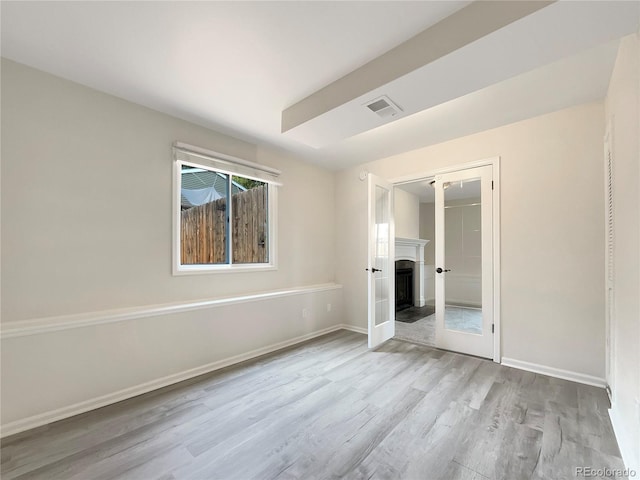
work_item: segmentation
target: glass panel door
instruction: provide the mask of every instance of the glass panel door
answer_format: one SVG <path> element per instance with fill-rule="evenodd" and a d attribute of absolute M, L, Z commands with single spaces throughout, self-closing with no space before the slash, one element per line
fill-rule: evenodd
<path fill-rule="evenodd" d="M 393 209 L 393 189 L 391 184 L 369 173 L 369 191 L 368 200 L 369 210 L 368 233 L 368 264 L 367 268 L 369 305 L 368 320 L 369 347 L 372 348 L 391 338 L 395 333 L 394 282 L 394 240 Z"/>
<path fill-rule="evenodd" d="M 445 329 L 475 334 L 482 334 L 482 301 L 481 210 L 481 180 L 478 178 L 449 183 L 444 191 L 445 265 L 448 271 L 445 277 Z"/>
<path fill-rule="evenodd" d="M 376 271 L 374 272 L 376 297 L 375 320 L 375 325 L 379 325 L 390 320 L 389 288 L 391 268 L 389 254 L 389 246 L 391 239 L 389 234 L 390 222 L 390 217 L 389 203 L 390 191 L 384 188 L 379 185 L 375 185 L 375 211 L 374 256 L 373 260 Z"/>
<path fill-rule="evenodd" d="M 492 213 L 491 166 L 487 166 L 436 176 L 436 271 L 435 275 L 436 293 L 436 343 L 438 347 L 489 358 L 493 358 L 493 306 Z"/>

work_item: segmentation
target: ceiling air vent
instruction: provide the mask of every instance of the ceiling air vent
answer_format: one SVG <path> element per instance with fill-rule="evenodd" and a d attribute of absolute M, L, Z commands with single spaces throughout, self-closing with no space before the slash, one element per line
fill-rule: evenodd
<path fill-rule="evenodd" d="M 383 95 L 365 104 L 366 107 L 381 118 L 386 119 L 396 116 L 403 110 L 391 101 L 388 97 Z"/>

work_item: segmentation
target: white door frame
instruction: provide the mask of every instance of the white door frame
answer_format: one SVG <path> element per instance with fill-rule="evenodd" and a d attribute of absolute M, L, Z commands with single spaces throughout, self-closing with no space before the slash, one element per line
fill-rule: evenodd
<path fill-rule="evenodd" d="M 395 186 L 407 183 L 410 183 L 441 174 L 454 172 L 488 165 L 492 166 L 493 186 L 493 296 L 494 307 L 493 311 L 494 335 L 493 361 L 497 363 L 501 363 L 501 308 L 500 287 L 501 283 L 500 274 L 501 270 L 500 253 L 500 177 L 500 157 L 498 156 L 481 160 L 443 167 L 437 169 L 425 171 L 391 179 L 389 182 Z"/>

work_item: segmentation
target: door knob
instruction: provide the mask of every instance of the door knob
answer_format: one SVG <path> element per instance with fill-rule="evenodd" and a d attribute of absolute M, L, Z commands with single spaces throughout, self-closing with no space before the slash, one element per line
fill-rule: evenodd
<path fill-rule="evenodd" d="M 436 270 L 436 272 L 440 274 L 440 273 L 452 271 L 449 269 L 443 269 L 439 267 Z"/>
<path fill-rule="evenodd" d="M 382 272 L 382 270 L 381 269 L 373 268 L 371 270 L 372 273 L 378 272 Z M 367 269 L 364 270 L 369 271 L 368 267 Z"/>

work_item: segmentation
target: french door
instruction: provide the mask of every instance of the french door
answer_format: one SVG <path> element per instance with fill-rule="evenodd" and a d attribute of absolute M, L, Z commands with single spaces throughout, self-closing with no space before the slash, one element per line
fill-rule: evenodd
<path fill-rule="evenodd" d="M 393 214 L 393 185 L 374 175 L 368 174 L 368 264 L 367 268 L 368 282 L 368 348 L 374 348 L 394 336 L 395 332 L 395 265 L 394 250 L 395 244 Z"/>
<path fill-rule="evenodd" d="M 435 176 L 435 264 L 436 347 L 487 358 L 493 358 L 494 345 L 493 324 L 494 313 L 493 294 L 493 217 L 492 165 L 488 165 Z"/>

